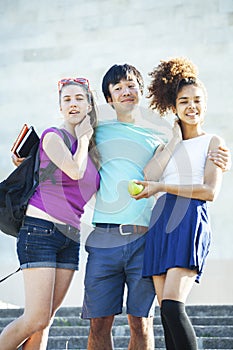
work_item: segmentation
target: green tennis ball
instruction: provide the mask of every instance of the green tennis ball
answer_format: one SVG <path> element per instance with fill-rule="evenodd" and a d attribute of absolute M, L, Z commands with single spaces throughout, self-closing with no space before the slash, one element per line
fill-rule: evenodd
<path fill-rule="evenodd" d="M 145 187 L 141 184 L 138 184 L 133 181 L 135 180 L 130 180 L 128 183 L 128 193 L 129 191 L 130 195 L 134 195 L 133 196 L 138 194 L 142 192 L 144 188 Z"/>

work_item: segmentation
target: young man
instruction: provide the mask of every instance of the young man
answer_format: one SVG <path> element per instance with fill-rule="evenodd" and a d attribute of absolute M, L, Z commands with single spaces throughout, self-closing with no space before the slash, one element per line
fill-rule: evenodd
<path fill-rule="evenodd" d="M 153 200 L 138 201 L 132 200 L 127 190 L 128 181 L 132 179 L 144 179 L 143 168 L 152 157 L 159 141 L 152 131 L 135 125 L 135 119 L 137 119 L 138 109 L 143 90 L 143 80 L 141 74 L 132 66 L 126 64 L 112 66 L 104 77 L 102 87 L 107 102 L 111 104 L 116 113 L 117 119 L 101 123 L 97 129 L 96 136 L 97 146 L 101 154 L 101 186 L 97 196 L 96 204 L 93 221 L 95 225 L 95 229 L 87 239 L 86 248 L 89 254 L 86 270 L 85 283 L 85 293 L 82 318 L 91 318 L 91 323 L 88 345 L 89 350 L 94 350 L 112 349 L 111 329 L 115 315 L 122 312 L 123 296 L 126 284 L 128 289 L 126 301 L 128 317 L 131 334 L 129 349 L 154 349 L 153 324 L 153 305 L 155 294 L 152 279 L 141 278 L 145 237 L 153 204 Z"/>
<path fill-rule="evenodd" d="M 154 350 L 153 319 L 153 308 L 155 293 L 152 280 L 148 278 L 142 278 L 142 268 L 145 240 L 151 212 L 154 202 L 152 198 L 136 201 L 131 198 L 127 190 L 128 181 L 132 179 L 144 179 L 143 169 L 153 155 L 160 142 L 158 131 L 144 126 L 147 121 L 142 119 L 139 107 L 143 91 L 143 78 L 136 68 L 127 64 L 122 65 L 114 65 L 108 70 L 103 79 L 102 88 L 106 101 L 112 106 L 115 111 L 117 119 L 103 122 L 98 127 L 96 133 L 96 141 L 101 157 L 101 166 L 100 173 L 101 177 L 100 188 L 97 195 L 93 221 L 95 228 L 88 238 L 86 244 L 88 255 L 85 280 L 85 292 L 82 317 L 90 319 L 90 330 L 88 345 L 88 350 L 113 350 L 111 331 L 115 315 L 120 314 L 122 310 L 124 292 L 127 286 L 126 301 L 126 308 L 130 330 L 130 337 L 129 350 Z M 175 145 L 175 140 L 170 140 L 171 144 Z"/>

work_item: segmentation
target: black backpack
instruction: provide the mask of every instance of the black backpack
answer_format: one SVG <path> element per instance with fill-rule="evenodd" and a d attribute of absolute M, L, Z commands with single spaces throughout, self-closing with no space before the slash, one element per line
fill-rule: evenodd
<path fill-rule="evenodd" d="M 30 199 L 39 183 L 39 177 L 41 182 L 51 178 L 52 183 L 56 183 L 53 174 L 57 167 L 54 163 L 50 162 L 45 169 L 41 169 L 43 172 L 39 174 L 40 161 L 39 160 L 39 140 L 31 149 L 29 156 L 4 180 L 0 184 L 0 229 L 2 232 L 12 236 L 17 237 L 23 220 L 29 199 Z M 63 136 L 64 141 L 68 148 L 71 149 L 71 142 L 68 136 L 63 130 L 59 129 Z"/>

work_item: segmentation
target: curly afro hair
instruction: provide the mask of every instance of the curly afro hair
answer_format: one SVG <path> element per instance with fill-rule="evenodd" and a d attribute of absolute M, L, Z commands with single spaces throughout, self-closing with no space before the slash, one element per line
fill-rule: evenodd
<path fill-rule="evenodd" d="M 161 60 L 159 65 L 149 74 L 152 78 L 151 83 L 148 88 L 149 92 L 148 96 L 151 100 L 150 103 L 150 107 L 157 110 L 161 116 L 163 116 L 170 111 L 175 106 L 176 98 L 178 92 L 178 88 L 182 80 L 186 80 L 188 84 L 188 81 L 193 84 L 197 80 L 198 70 L 196 66 L 188 59 L 183 57 L 176 58 L 172 58 L 166 61 L 165 60 Z"/>

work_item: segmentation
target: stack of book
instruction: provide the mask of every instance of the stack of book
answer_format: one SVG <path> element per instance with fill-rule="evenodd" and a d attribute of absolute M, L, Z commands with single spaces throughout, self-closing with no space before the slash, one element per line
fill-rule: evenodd
<path fill-rule="evenodd" d="M 39 142 L 39 137 L 33 127 L 28 127 L 25 123 L 19 134 L 11 149 L 11 153 L 12 152 L 18 157 L 26 157 L 28 156 L 33 145 L 34 145 Z"/>

